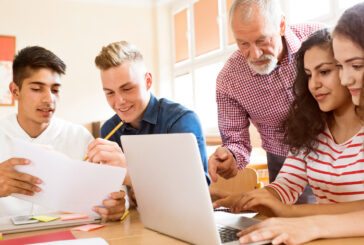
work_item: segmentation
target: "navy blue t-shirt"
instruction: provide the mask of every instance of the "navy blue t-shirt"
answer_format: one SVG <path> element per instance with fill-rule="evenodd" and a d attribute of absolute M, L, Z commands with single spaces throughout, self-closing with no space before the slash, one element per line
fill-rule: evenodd
<path fill-rule="evenodd" d="M 129 123 L 124 123 L 109 139 L 110 141 L 114 141 L 122 148 L 120 140 L 121 135 L 155 134 L 176 133 L 192 133 L 196 136 L 206 177 L 208 183 L 210 183 L 210 179 L 208 173 L 208 164 L 205 141 L 201 125 L 197 115 L 192 111 L 177 103 L 175 103 L 164 98 L 158 99 L 152 94 L 149 103 L 142 119 L 139 123 L 139 130 L 135 129 Z M 115 115 L 104 123 L 101 129 L 101 137 L 103 138 L 122 121 L 116 113 Z"/>

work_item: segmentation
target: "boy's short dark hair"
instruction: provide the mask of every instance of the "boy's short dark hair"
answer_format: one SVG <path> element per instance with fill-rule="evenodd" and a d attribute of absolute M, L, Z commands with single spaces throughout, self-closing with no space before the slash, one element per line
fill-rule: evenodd
<path fill-rule="evenodd" d="M 65 74 L 66 66 L 64 62 L 57 56 L 52 52 L 42 47 L 36 46 L 31 46 L 23 49 L 19 51 L 15 58 L 13 62 L 13 80 L 20 90 L 24 79 L 31 76 L 32 72 L 42 68 L 48 68 L 61 75 Z"/>

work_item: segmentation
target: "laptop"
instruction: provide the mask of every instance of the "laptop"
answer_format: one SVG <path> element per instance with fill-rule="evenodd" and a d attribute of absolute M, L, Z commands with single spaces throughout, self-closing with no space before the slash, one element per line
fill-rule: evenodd
<path fill-rule="evenodd" d="M 236 233 L 241 230 L 259 222 L 258 220 L 230 214 L 231 217 L 215 219 L 208 188 L 196 139 L 192 133 L 185 133 L 181 134 L 164 134 L 121 136 L 121 141 L 127 161 L 130 174 L 135 193 L 141 220 L 145 227 L 150 229 L 193 244 L 210 245 L 228 245 L 239 244 Z M 266 244 L 271 242 L 269 241 L 250 244 Z M 223 232 L 220 238 L 219 229 Z"/>

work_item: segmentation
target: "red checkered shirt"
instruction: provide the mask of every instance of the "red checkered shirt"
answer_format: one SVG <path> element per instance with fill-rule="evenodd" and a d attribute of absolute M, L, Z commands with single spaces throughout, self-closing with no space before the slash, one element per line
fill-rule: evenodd
<path fill-rule="evenodd" d="M 249 162 L 249 158 L 252 146 L 250 142 L 249 129 L 250 121 L 254 124 L 260 134 L 262 141 L 262 147 L 268 152 L 277 155 L 286 156 L 288 152 L 288 146 L 282 143 L 284 135 L 279 128 L 282 121 L 287 115 L 293 99 L 292 86 L 296 76 L 296 67 L 295 56 L 303 41 L 313 32 L 325 26 L 318 24 L 302 24 L 298 25 L 287 26 L 285 37 L 288 52 L 279 65 L 269 75 L 261 75 L 255 72 L 251 69 L 239 50 L 235 51 L 228 60 L 219 74 L 217 78 L 216 89 L 216 97 L 218 109 L 218 120 L 219 128 L 223 143 L 234 155 L 237 161 L 238 169 L 243 169 Z"/>

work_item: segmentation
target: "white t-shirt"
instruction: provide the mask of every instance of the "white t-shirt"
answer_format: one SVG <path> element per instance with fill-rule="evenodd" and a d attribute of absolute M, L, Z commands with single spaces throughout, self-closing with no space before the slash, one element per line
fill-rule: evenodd
<path fill-rule="evenodd" d="M 36 138 L 32 138 L 22 129 L 17 120 L 16 114 L 12 114 L 4 118 L 0 119 L 0 162 L 6 161 L 7 159 L 11 158 L 12 144 L 12 139 L 15 138 L 38 144 L 47 145 L 53 148 L 54 150 L 62 153 L 73 159 L 82 160 L 86 155 L 88 145 L 93 139 L 92 135 L 82 126 L 54 117 L 44 132 Z M 32 210 L 32 204 L 28 202 L 12 197 L 4 197 L 0 199 L 0 216 L 8 216 L 29 214 Z M 33 210 L 33 214 L 45 212 L 49 210 L 34 204 Z"/>

